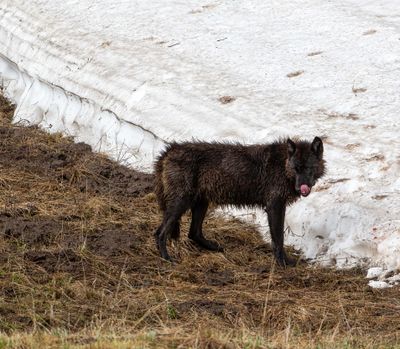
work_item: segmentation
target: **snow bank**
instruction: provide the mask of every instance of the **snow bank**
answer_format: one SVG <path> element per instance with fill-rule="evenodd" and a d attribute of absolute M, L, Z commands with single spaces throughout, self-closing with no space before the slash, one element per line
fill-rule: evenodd
<path fill-rule="evenodd" d="M 400 4 L 394 0 L 367 2 L 362 6 L 355 0 L 330 2 L 309 0 L 212 2 L 160 0 L 150 2 L 113 0 L 84 1 L 64 0 L 3 0 L 0 5 L 0 73 L 7 92 L 18 104 L 15 119 L 39 124 L 51 131 L 63 131 L 136 167 L 148 170 L 165 141 L 194 139 L 211 140 L 232 140 L 253 143 L 270 141 L 281 135 L 298 135 L 308 138 L 318 135 L 326 137 L 325 145 L 328 174 L 309 195 L 287 211 L 288 242 L 303 250 L 305 256 L 327 265 L 348 266 L 359 264 L 382 267 L 386 270 L 400 269 L 400 186 L 399 95 L 398 90 L 400 54 Z M 266 218 L 257 214 L 257 221 L 267 230 Z M 229 103 L 221 103 L 223 95 L 234 97 Z"/>
<path fill-rule="evenodd" d="M 19 70 L 18 66 L 0 54 L 0 75 L 6 88 L 6 92 L 17 105 L 14 122 L 26 122 L 30 124 L 38 124 L 52 132 L 63 132 L 69 135 L 75 136 L 77 141 L 83 141 L 93 146 L 95 150 L 105 152 L 122 162 L 140 167 L 141 164 L 150 162 L 164 144 L 156 136 L 138 126 L 119 118 L 116 114 L 109 110 L 105 110 L 92 101 L 84 99 L 61 88 L 35 78 L 23 71 Z"/>

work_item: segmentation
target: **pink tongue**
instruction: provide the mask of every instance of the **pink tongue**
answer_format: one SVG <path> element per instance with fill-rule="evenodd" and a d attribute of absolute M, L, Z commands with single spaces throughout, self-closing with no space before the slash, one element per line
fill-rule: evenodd
<path fill-rule="evenodd" d="M 303 185 L 302 184 L 300 188 L 301 194 L 302 194 L 306 195 L 310 193 L 310 187 L 308 185 L 304 184 Z"/>

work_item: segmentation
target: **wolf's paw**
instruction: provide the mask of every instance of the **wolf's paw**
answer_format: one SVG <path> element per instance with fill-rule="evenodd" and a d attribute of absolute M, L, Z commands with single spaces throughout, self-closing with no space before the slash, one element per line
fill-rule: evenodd
<path fill-rule="evenodd" d="M 298 265 L 299 264 L 299 260 L 295 259 L 296 258 L 289 257 L 285 255 L 283 258 L 283 256 L 279 256 L 282 258 L 276 258 L 276 262 L 278 265 L 278 266 L 283 268 L 294 267 Z"/>
<path fill-rule="evenodd" d="M 298 259 L 286 256 L 284 262 L 286 267 L 293 267 L 297 266 L 300 261 L 299 259 L 298 261 Z"/>
<path fill-rule="evenodd" d="M 197 238 L 191 238 L 194 243 L 203 248 L 210 251 L 219 252 L 223 252 L 223 249 L 217 242 L 203 238 L 195 237 Z"/>

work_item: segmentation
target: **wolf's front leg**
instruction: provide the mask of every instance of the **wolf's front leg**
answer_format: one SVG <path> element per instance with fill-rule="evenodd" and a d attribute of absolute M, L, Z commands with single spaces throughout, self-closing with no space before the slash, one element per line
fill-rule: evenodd
<path fill-rule="evenodd" d="M 284 221 L 285 217 L 286 203 L 282 200 L 276 200 L 266 209 L 270 231 L 271 236 L 272 246 L 275 258 L 278 264 L 283 267 L 296 265 L 296 261 L 289 258 L 287 256 L 284 249 Z"/>

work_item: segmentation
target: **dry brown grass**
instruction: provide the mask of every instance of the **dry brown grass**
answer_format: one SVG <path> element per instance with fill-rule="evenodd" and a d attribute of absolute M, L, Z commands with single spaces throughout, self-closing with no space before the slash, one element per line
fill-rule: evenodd
<path fill-rule="evenodd" d="M 304 265 L 288 270 L 276 269 L 268 243 L 264 243 L 253 226 L 211 215 L 205 222 L 205 233 L 225 247 L 225 253 L 210 253 L 197 249 L 185 237 L 169 249 L 178 261 L 174 266 L 160 259 L 155 248 L 153 233 L 161 220 L 151 188 L 151 177 L 123 167 L 98 154 L 93 154 L 86 146 L 59 135 L 49 135 L 34 127 L 28 128 L 10 124 L 12 109 L 2 98 L 0 105 L 0 329 L 0 348 L 55 347 L 120 348 L 129 347 L 152 348 L 265 348 L 269 347 L 318 348 L 388 347 L 398 343 L 400 304 L 397 289 L 375 290 L 368 287 L 361 270 L 338 271 Z M 188 231 L 188 216 L 183 218 L 182 231 Z"/>

